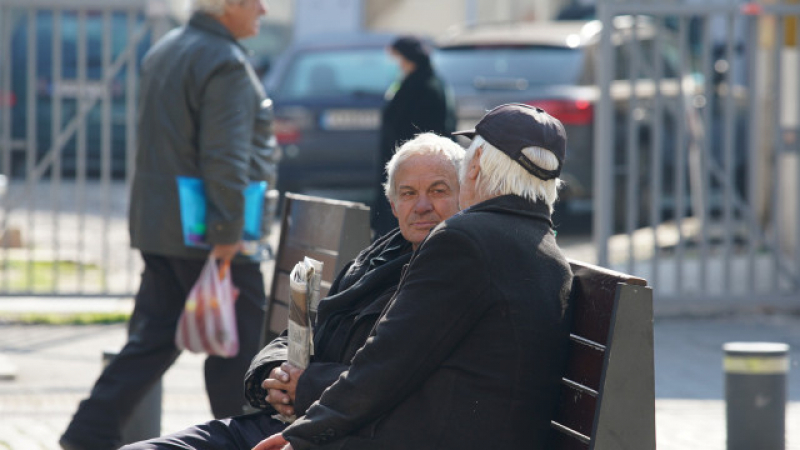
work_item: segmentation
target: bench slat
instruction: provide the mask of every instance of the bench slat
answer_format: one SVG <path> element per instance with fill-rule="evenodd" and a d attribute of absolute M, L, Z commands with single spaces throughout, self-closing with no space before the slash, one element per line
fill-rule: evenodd
<path fill-rule="evenodd" d="M 589 441 L 585 442 L 575 435 L 574 431 L 563 428 L 559 428 L 556 432 L 552 433 L 551 438 L 551 442 L 552 448 L 563 450 L 589 450 Z M 553 427 L 556 428 L 561 426 L 554 422 Z"/>
<path fill-rule="evenodd" d="M 562 384 L 560 394 L 558 411 L 555 417 L 554 421 L 563 426 L 583 434 L 587 436 L 591 436 L 593 422 L 597 401 L 597 397 L 574 387 Z"/>
<path fill-rule="evenodd" d="M 590 444 L 590 438 L 583 434 L 564 426 L 557 422 L 551 420 L 551 424 L 553 428 L 563 435 L 579 442 L 582 444 Z"/>
<path fill-rule="evenodd" d="M 603 358 L 604 352 L 593 345 L 587 344 L 591 341 L 579 341 L 571 340 L 568 351 L 569 353 L 565 374 L 565 378 L 586 386 L 594 390 L 599 390 L 603 364 Z"/>

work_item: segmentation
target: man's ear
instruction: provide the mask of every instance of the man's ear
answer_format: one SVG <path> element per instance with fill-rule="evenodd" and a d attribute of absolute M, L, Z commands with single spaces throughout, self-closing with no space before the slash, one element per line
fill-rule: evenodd
<path fill-rule="evenodd" d="M 395 208 L 395 204 L 394 203 L 391 199 L 386 199 L 388 200 L 391 207 L 392 212 L 395 217 L 399 219 L 397 212 Z"/>
<path fill-rule="evenodd" d="M 471 160 L 468 164 L 467 177 L 472 180 L 476 180 L 480 171 L 480 160 L 482 153 L 483 147 L 478 147 L 475 152 Z"/>

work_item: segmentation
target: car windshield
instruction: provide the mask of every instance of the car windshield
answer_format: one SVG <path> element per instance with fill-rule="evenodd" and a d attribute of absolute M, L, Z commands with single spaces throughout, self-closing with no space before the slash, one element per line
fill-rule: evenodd
<path fill-rule="evenodd" d="M 480 89 L 523 89 L 533 85 L 577 84 L 583 81 L 581 76 L 584 56 L 582 50 L 552 46 L 483 46 L 479 47 L 465 46 L 438 49 L 434 57 L 434 64 L 438 71 L 454 86 L 469 86 Z"/>
<path fill-rule="evenodd" d="M 296 100 L 310 98 L 346 96 L 351 95 L 374 95 L 383 96 L 388 87 L 399 75 L 399 68 L 389 57 L 382 46 L 374 48 L 348 49 L 320 52 L 301 52 L 292 63 L 273 95 L 275 98 Z"/>

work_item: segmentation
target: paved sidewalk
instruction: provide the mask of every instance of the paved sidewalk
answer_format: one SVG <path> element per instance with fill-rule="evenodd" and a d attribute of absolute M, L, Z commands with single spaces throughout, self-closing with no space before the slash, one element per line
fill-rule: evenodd
<path fill-rule="evenodd" d="M 787 450 L 800 450 L 800 316 L 732 316 L 712 318 L 679 318 L 657 319 L 655 325 L 656 394 L 656 417 L 658 450 L 725 450 L 725 432 L 724 375 L 721 368 L 722 343 L 734 340 L 787 342 L 792 347 L 787 414 Z M 0 449 L 23 450 L 58 450 L 57 441 L 80 400 L 86 396 L 101 368 L 101 354 L 104 349 L 117 349 L 124 343 L 125 329 L 123 324 L 78 326 L 20 325 L 0 323 L 0 353 L 18 367 L 16 379 L 0 381 Z M 165 376 L 162 427 L 164 434 L 211 418 L 204 392 L 202 377 L 202 356 L 185 353 Z"/>

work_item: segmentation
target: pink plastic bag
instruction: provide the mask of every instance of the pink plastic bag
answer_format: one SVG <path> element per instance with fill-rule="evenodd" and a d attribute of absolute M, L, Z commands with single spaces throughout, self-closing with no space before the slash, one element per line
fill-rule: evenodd
<path fill-rule="evenodd" d="M 233 286 L 228 263 L 219 267 L 213 257 L 209 257 L 198 279 L 193 286 L 188 296 L 176 330 L 175 343 L 178 348 L 197 353 L 204 353 L 226 357 L 233 357 L 238 353 L 239 345 L 234 304 L 239 291 Z"/>

